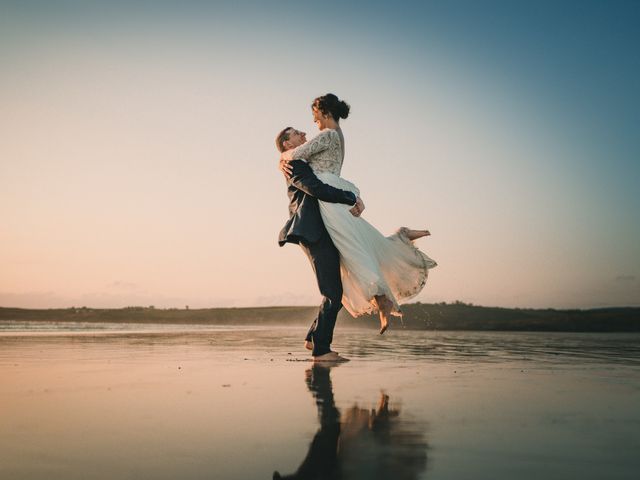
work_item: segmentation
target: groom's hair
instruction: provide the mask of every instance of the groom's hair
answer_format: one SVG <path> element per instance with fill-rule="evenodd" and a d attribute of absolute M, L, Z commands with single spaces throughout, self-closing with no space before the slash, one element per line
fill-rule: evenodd
<path fill-rule="evenodd" d="M 284 144 L 285 141 L 289 140 L 290 134 L 290 130 L 294 127 L 287 127 L 284 129 L 277 135 L 276 140 L 276 146 L 279 152 L 283 152 L 285 151 Z"/>

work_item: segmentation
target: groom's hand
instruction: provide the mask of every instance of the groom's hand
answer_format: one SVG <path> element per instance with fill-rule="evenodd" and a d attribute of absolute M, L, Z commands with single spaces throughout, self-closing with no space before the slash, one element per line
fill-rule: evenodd
<path fill-rule="evenodd" d="M 365 208 L 365 206 L 361 198 L 358 196 L 356 200 L 356 204 L 350 209 L 350 212 L 353 216 L 358 217 L 361 215 Z"/>
<path fill-rule="evenodd" d="M 293 170 L 293 168 L 289 162 L 285 160 L 281 159 L 279 163 L 279 169 L 284 175 L 287 180 L 291 178 Z"/>

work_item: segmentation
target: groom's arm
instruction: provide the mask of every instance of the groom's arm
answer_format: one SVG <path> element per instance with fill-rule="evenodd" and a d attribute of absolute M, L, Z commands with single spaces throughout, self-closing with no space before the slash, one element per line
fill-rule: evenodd
<path fill-rule="evenodd" d="M 340 203 L 350 205 L 356 204 L 357 198 L 355 194 L 349 191 L 338 189 L 324 183 L 316 177 L 309 165 L 305 162 L 301 160 L 295 160 L 289 163 L 293 169 L 292 174 L 289 180 L 290 184 L 309 195 L 313 196 L 322 201 L 333 203 Z"/>

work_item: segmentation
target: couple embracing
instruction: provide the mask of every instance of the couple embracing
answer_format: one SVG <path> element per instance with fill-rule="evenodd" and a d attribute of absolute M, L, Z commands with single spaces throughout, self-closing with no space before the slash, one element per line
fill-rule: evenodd
<path fill-rule="evenodd" d="M 402 316 L 398 302 L 416 296 L 425 285 L 429 270 L 438 264 L 414 246 L 414 240 L 430 234 L 428 230 L 413 230 L 403 227 L 390 236 L 385 236 L 360 216 L 365 207 L 357 187 L 340 176 L 345 150 L 345 141 L 339 122 L 348 117 L 350 106 L 332 93 L 314 99 L 312 106 L 313 118 L 321 133 L 308 141 L 304 132 L 288 126 L 276 136 L 276 146 L 281 153 L 280 168 L 287 180 L 290 216 L 279 236 L 279 246 L 289 243 L 298 243 L 310 260 L 323 298 L 319 311 L 306 336 L 305 347 L 311 350 L 314 361 L 339 361 L 345 359 L 330 349 L 337 315 L 343 305 L 353 317 L 378 312 L 380 320 L 380 335 L 388 328 L 390 315 Z"/>

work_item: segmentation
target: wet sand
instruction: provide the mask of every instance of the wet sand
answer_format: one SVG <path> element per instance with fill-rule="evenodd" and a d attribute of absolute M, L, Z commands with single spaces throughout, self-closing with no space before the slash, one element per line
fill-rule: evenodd
<path fill-rule="evenodd" d="M 335 349 L 353 360 L 333 368 L 314 368 L 300 344 L 305 329 L 232 327 L 103 326 L 101 331 L 66 326 L 39 333 L 26 324 L 12 329 L 5 322 L 0 329 L 0 479 L 272 479 L 276 470 L 283 478 L 402 479 L 567 479 L 635 479 L 640 465 L 640 335 L 634 334 L 427 332 L 391 331 L 382 338 L 367 330 L 336 329 Z"/>

